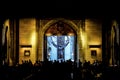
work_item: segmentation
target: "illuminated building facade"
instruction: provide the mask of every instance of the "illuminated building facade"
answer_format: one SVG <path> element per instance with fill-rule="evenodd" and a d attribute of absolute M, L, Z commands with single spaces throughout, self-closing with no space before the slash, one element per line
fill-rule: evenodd
<path fill-rule="evenodd" d="M 1 50 L 2 54 L 0 55 L 1 57 L 1 64 L 7 63 L 10 65 L 14 65 L 18 63 L 21 64 L 23 60 L 31 60 L 33 64 L 38 60 L 43 61 L 48 60 L 52 61 L 57 60 L 65 60 L 65 61 L 70 59 L 73 61 L 79 61 L 79 59 L 83 62 L 86 60 L 91 62 L 92 63 L 96 60 L 103 61 L 109 64 L 110 65 L 119 64 L 120 59 L 119 56 L 120 56 L 118 51 L 119 49 L 119 25 L 117 21 L 118 20 L 112 20 L 106 21 L 102 19 L 98 19 L 94 18 L 95 19 L 89 18 L 76 19 L 56 18 L 50 18 L 46 19 L 36 18 L 16 18 L 14 19 L 6 19 L 1 22 L 1 44 Z M 4 52 L 3 46 L 5 41 L 5 30 L 7 26 L 9 28 L 8 29 L 6 33 L 6 46 L 7 44 L 6 50 L 6 54 L 2 52 Z"/>

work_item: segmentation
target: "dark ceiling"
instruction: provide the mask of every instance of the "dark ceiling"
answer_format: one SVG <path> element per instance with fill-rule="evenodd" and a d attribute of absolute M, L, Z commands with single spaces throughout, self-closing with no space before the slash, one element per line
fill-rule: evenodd
<path fill-rule="evenodd" d="M 35 2 L 28 0 L 30 1 L 20 1 L 8 2 L 5 4 L 4 2 L 0 3 L 1 4 L 3 5 L 0 5 L 0 19 L 8 18 L 12 18 L 33 17 L 44 19 L 47 18 L 56 18 L 60 17 L 76 19 L 87 18 L 103 18 L 101 19 L 108 18 L 118 18 L 120 17 L 119 14 L 120 14 L 119 11 L 119 6 L 116 1 L 116 3 L 111 2 L 107 3 L 100 1 L 102 2 L 96 1 L 85 1 L 79 0 L 81 1 L 69 0 L 58 0 L 54 1 L 54 0 L 53 1 L 49 0 L 45 0 L 37 2 L 33 1 Z"/>

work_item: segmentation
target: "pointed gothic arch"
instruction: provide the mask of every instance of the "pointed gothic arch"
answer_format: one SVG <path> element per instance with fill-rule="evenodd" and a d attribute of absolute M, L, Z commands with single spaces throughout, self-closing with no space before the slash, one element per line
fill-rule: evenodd
<path fill-rule="evenodd" d="M 59 19 L 54 19 L 48 22 L 43 26 L 42 31 L 42 35 L 44 40 L 41 41 L 43 41 L 43 46 L 42 44 L 43 48 L 44 48 L 47 46 L 45 45 L 44 44 L 46 44 L 45 38 L 45 34 L 47 30 L 52 26 L 50 25 L 55 25 L 53 24 L 61 22 L 68 25 L 69 25 L 71 29 L 73 29 L 74 32 L 75 30 L 76 40 L 76 47 L 75 52 L 76 50 L 76 54 L 75 57 L 76 55 L 76 60 L 79 59 L 79 53 L 78 48 L 79 50 L 78 43 L 78 38 L 76 37 L 80 36 L 77 34 L 79 34 L 79 30 L 77 25 L 73 22 L 69 20 L 61 18 L 57 18 Z M 43 49 L 43 52 L 42 50 L 43 54 L 47 52 L 45 51 L 46 49 Z M 66 34 L 61 34 L 64 35 L 68 35 Z M 45 56 L 44 54 L 43 57 Z M 54 34 L 53 33 L 53 35 L 54 35 Z M 44 58 L 43 59 L 44 61 Z"/>

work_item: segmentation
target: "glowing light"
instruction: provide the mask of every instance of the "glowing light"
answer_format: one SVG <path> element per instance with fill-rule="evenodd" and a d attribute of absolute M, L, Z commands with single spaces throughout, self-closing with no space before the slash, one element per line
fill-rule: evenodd
<path fill-rule="evenodd" d="M 71 61 L 73 62 L 75 60 L 72 59 Z"/>
<path fill-rule="evenodd" d="M 73 52 L 72 55 L 74 55 Z"/>
<path fill-rule="evenodd" d="M 31 38 L 31 44 L 34 45 L 35 45 L 36 41 L 36 34 L 37 33 L 33 32 Z"/>
<path fill-rule="evenodd" d="M 52 34 L 51 33 L 47 33 L 46 36 L 51 36 Z"/>
<path fill-rule="evenodd" d="M 81 38 L 83 47 L 85 47 L 86 43 L 87 45 L 86 41 L 86 37 L 85 33 L 83 34 L 82 32 Z"/>
<path fill-rule="evenodd" d="M 74 36 L 74 34 L 72 33 L 68 33 L 69 36 Z"/>

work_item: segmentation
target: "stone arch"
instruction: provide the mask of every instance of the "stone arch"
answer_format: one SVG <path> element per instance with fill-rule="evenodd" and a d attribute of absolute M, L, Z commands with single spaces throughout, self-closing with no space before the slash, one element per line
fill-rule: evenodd
<path fill-rule="evenodd" d="M 115 65 L 119 63 L 119 51 L 120 53 L 119 46 L 119 29 L 118 24 L 116 20 L 114 20 L 112 21 L 111 32 L 111 54 L 110 63 L 111 65 Z"/>
<path fill-rule="evenodd" d="M 76 24 L 69 20 L 61 18 L 56 18 L 58 19 L 54 19 L 50 21 L 43 26 L 43 29 L 42 30 L 44 35 L 45 32 L 50 26 L 51 25 L 59 21 L 61 21 L 70 25 L 76 32 L 78 35 L 78 28 Z"/>
<path fill-rule="evenodd" d="M 76 33 L 76 42 L 77 40 L 76 47 L 76 55 L 78 56 L 77 59 L 79 59 L 79 45 L 78 47 L 79 43 L 78 45 L 79 41 L 79 38 L 78 40 L 79 34 L 79 28 L 78 27 L 73 21 L 62 18 L 55 18 L 57 19 L 53 19 L 48 22 L 43 26 L 42 27 L 42 31 L 41 29 L 42 33 L 42 36 L 44 40 L 44 37 L 45 32 L 50 26 L 51 25 L 57 22 L 61 21 L 71 26 L 71 27 Z M 44 47 L 44 41 L 43 39 L 42 42 L 42 44 L 43 42 L 42 47 Z M 44 54 L 44 49 L 42 49 L 43 51 L 42 50 L 42 55 Z M 42 56 L 42 60 L 43 60 L 43 56 Z"/>

